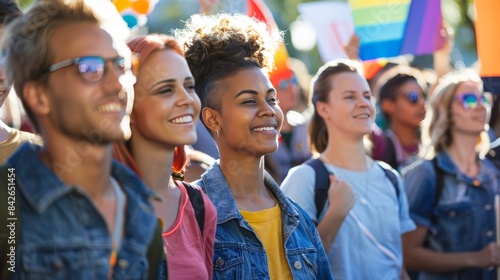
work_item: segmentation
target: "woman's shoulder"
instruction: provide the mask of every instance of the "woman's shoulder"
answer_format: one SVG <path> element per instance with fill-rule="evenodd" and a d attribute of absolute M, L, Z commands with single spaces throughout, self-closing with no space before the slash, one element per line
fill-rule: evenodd
<path fill-rule="evenodd" d="M 428 174 L 430 170 L 431 171 L 433 171 L 429 174 L 431 174 L 435 173 L 435 166 L 434 160 L 419 158 L 418 158 L 401 169 L 400 173 L 403 178 L 410 174 Z"/>
<path fill-rule="evenodd" d="M 289 181 L 292 181 L 296 179 L 304 179 L 311 178 L 315 176 L 315 171 L 314 167 L 313 167 L 306 162 L 301 164 L 290 169 L 282 184 L 282 186 L 286 184 L 288 180 Z"/>

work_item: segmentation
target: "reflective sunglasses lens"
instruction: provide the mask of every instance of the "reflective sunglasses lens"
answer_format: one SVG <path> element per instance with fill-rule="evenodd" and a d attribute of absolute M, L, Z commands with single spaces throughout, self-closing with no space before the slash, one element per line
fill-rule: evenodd
<path fill-rule="evenodd" d="M 476 95 L 474 94 L 464 94 L 466 95 L 462 95 L 462 104 L 465 109 L 474 109 L 477 107 L 478 103 L 478 99 Z"/>
<path fill-rule="evenodd" d="M 123 70 L 124 68 L 125 70 L 125 58 L 123 57 L 119 57 L 117 58 L 116 58 L 114 62 L 115 62 L 115 63 L 119 68 Z"/>
<path fill-rule="evenodd" d="M 279 82 L 279 88 L 284 89 L 288 89 L 289 86 L 294 85 L 298 85 L 298 81 L 296 77 L 294 75 L 292 78 L 283 80 Z"/>
<path fill-rule="evenodd" d="M 85 81 L 91 82 L 95 82 L 99 81 L 102 77 L 104 73 L 105 63 L 104 59 L 100 57 L 82 57 L 77 61 L 79 72 L 80 74 Z"/>
<path fill-rule="evenodd" d="M 282 80 L 281 82 L 280 80 L 279 87 L 281 89 L 286 89 L 288 88 L 288 84 L 289 84 L 288 80 Z"/>
<path fill-rule="evenodd" d="M 416 92 L 412 91 L 407 94 L 408 99 L 410 102 L 410 103 L 414 104 L 418 102 L 419 98 L 419 94 Z"/>
<path fill-rule="evenodd" d="M 489 106 L 489 102 L 487 98 L 483 95 L 482 97 L 481 95 L 481 100 L 483 105 Z"/>

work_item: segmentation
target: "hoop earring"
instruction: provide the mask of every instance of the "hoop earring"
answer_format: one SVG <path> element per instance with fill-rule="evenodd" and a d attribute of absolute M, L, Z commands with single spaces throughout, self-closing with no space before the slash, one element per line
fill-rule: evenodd
<path fill-rule="evenodd" d="M 174 180 L 183 181 L 184 179 L 184 172 L 182 171 L 178 173 L 173 171 L 172 171 L 171 175 Z"/>
<path fill-rule="evenodd" d="M 217 139 L 218 138 L 220 138 L 220 135 L 219 130 L 216 130 Z"/>

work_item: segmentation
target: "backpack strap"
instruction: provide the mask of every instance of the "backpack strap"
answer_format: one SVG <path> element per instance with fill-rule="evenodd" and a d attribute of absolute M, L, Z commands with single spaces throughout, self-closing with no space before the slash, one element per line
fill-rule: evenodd
<path fill-rule="evenodd" d="M 304 163 L 312 167 L 315 171 L 315 204 L 317 212 L 317 216 L 318 220 L 326 202 L 328 195 L 328 190 L 330 185 L 329 176 L 329 172 L 323 162 L 318 158 L 314 159 L 310 159 Z M 380 161 L 375 162 L 381 167 L 384 172 L 386 177 L 390 180 L 395 190 L 397 199 L 399 200 L 400 192 L 398 185 L 398 179 L 396 175 L 391 170 L 391 166 L 384 162 Z"/>
<path fill-rule="evenodd" d="M 161 225 L 162 223 L 158 219 L 155 229 L 154 233 L 153 238 L 148 249 L 147 254 L 148 264 L 149 262 L 148 280 L 155 280 L 160 278 L 158 274 L 160 265 L 164 264 L 165 268 L 166 279 L 168 280 L 168 266 L 166 263 L 166 255 L 163 249 L 162 230 Z"/>
<path fill-rule="evenodd" d="M 310 159 L 304 163 L 314 168 L 315 174 L 315 184 L 314 188 L 315 192 L 315 204 L 317 212 L 317 218 L 319 223 L 319 217 L 323 209 L 327 199 L 328 195 L 328 191 L 330 184 L 329 176 L 329 172 L 323 162 L 318 158 L 314 159 Z"/>
<path fill-rule="evenodd" d="M 187 191 L 188 196 L 192 206 L 194 210 L 195 216 L 202 236 L 203 236 L 205 216 L 205 207 L 203 197 L 201 193 L 203 191 L 198 187 L 183 181 L 182 183 Z"/>
<path fill-rule="evenodd" d="M 398 185 L 399 185 L 397 176 L 391 171 L 392 167 L 388 164 L 382 161 L 376 161 L 376 162 L 383 170 L 386 176 L 391 182 L 393 186 L 395 189 L 397 199 L 399 200 L 400 195 L 400 191 Z"/>
<path fill-rule="evenodd" d="M 12 243 L 12 239 L 7 239 L 10 235 L 11 228 L 4 226 L 0 227 L 0 253 L 3 258 L 9 254 L 10 254 L 10 246 L 19 246 L 20 238 L 20 209 L 19 192 L 17 187 L 15 173 L 6 165 L 0 165 L 0 197 L 3 201 L 0 201 L 0 220 L 7 223 L 11 222 L 15 223 L 15 236 L 14 243 Z M 8 279 L 10 265 L 6 260 L 0 262 L 0 279 Z M 13 191 L 16 194 L 13 196 Z"/>
<path fill-rule="evenodd" d="M 435 191 L 435 195 L 432 206 L 433 210 L 437 205 L 439 201 L 443 191 L 444 185 L 444 178 L 445 174 L 443 170 L 438 166 L 437 157 L 434 157 L 432 160 L 433 165 L 436 175 L 436 179 L 435 184 L 436 182 Z M 433 213 L 431 216 L 431 220 L 432 224 L 437 222 L 437 218 Z"/>
<path fill-rule="evenodd" d="M 399 165 L 398 164 L 396 154 L 396 150 L 395 145 L 392 139 L 386 134 L 388 133 L 384 133 L 384 136 L 386 139 L 385 153 L 384 160 L 383 162 L 387 164 L 392 167 L 396 168 L 395 166 Z"/>

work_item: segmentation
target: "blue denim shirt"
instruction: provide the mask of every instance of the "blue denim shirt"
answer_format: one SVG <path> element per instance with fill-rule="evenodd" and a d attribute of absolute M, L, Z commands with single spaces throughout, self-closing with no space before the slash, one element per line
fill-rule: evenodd
<path fill-rule="evenodd" d="M 217 225 L 214 248 L 213 267 L 213 279 L 233 279 L 237 280 L 244 279 L 256 279 L 263 280 L 270 279 L 266 253 L 264 247 L 251 227 L 238 210 L 235 201 L 218 163 L 214 163 L 203 175 L 201 179 L 194 183 L 202 187 L 217 208 Z M 319 236 L 314 225 L 305 212 L 283 194 L 273 179 L 266 172 L 265 185 L 277 200 L 282 212 L 283 238 L 286 257 L 294 279 L 333 279 L 331 273 L 328 261 Z"/>
<path fill-rule="evenodd" d="M 489 243 L 495 241 L 494 193 L 498 193 L 498 182 L 499 174 L 497 169 L 487 160 L 481 160 L 480 172 L 477 178 L 481 184 L 474 187 L 474 179 L 461 174 L 446 152 L 442 152 L 437 155 L 437 165 L 445 173 L 443 190 L 436 207 L 432 207 L 436 194 L 436 172 L 431 160 L 418 161 L 402 170 L 410 207 L 411 217 L 417 225 L 425 227 L 430 230 L 427 240 L 427 247 L 437 252 L 468 252 L 481 250 Z M 496 269 L 481 269 L 477 268 L 445 273 L 434 274 L 422 272 L 419 279 L 496 279 Z"/>
<path fill-rule="evenodd" d="M 10 273 L 10 279 L 48 279 L 52 280 L 85 279 L 108 279 L 110 255 L 112 250 L 112 242 L 104 219 L 87 194 L 77 186 L 67 186 L 44 163 L 37 155 L 41 147 L 25 143 L 7 162 L 8 167 L 15 168 L 14 174 L 18 189 L 15 205 L 21 209 L 18 224 L 21 228 L 16 249 L 15 273 Z M 113 274 L 114 279 L 147 279 L 148 265 L 146 253 L 153 236 L 157 220 L 148 199 L 153 193 L 145 187 L 141 181 L 126 168 L 117 162 L 112 162 L 112 175 L 120 184 L 127 197 L 124 233 Z"/>

